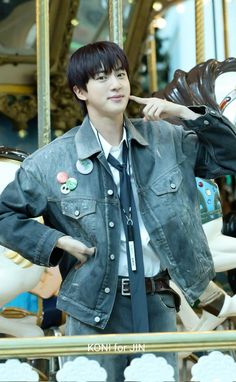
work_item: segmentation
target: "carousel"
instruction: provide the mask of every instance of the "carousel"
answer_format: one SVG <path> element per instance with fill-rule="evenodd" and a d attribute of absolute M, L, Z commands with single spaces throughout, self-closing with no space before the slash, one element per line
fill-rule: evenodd
<path fill-rule="evenodd" d="M 0 194 L 13 179 L 22 162 L 32 152 L 48 143 L 82 121 L 82 115 L 71 96 L 66 80 L 66 67 L 69 55 L 79 47 L 91 42 L 109 40 L 118 43 L 125 51 L 129 59 L 131 87 L 133 94 L 148 97 L 156 97 L 184 105 L 203 105 L 224 115 L 235 125 L 236 121 L 236 51 L 233 36 L 235 27 L 231 21 L 236 11 L 236 0 L 158 0 L 34 0 L 1 1 L 0 2 L 0 158 Z M 217 276 L 209 285 L 209 289 L 219 291 L 227 303 L 227 308 L 221 316 L 212 315 L 212 308 L 200 301 L 190 306 L 178 286 L 172 283 L 173 287 L 181 297 L 177 333 L 164 333 L 67 337 L 64 333 L 66 315 L 56 308 L 57 295 L 63 280 L 63 272 L 59 267 L 49 268 L 33 264 L 20 254 L 0 245 L 0 381 L 62 381 L 75 382 L 108 381 L 106 370 L 95 361 L 90 360 L 86 357 L 91 349 L 98 354 L 128 353 L 132 347 L 139 354 L 141 343 L 143 355 L 136 363 L 132 361 L 124 373 L 124 381 L 174 381 L 174 372 L 164 359 L 151 353 L 174 351 L 178 352 L 180 367 L 180 381 L 232 382 L 236 380 L 236 320 L 236 245 L 236 177 L 230 176 L 216 179 L 207 179 L 196 178 L 203 228 L 209 243 Z M 127 109 L 130 117 L 142 117 L 142 111 L 131 102 Z M 73 362 L 65 360 L 68 355 L 78 356 Z M 37 219 L 41 224 L 47 224 L 40 215 Z"/>

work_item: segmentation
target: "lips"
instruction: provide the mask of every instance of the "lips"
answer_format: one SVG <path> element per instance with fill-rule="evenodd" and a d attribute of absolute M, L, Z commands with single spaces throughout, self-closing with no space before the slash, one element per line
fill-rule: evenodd
<path fill-rule="evenodd" d="M 116 101 L 123 99 L 125 97 L 122 95 L 116 95 L 114 96 L 108 97 L 108 99 Z"/>

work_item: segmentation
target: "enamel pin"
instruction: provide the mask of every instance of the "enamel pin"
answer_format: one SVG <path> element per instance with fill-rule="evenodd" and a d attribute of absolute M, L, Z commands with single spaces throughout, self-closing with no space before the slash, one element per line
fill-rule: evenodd
<path fill-rule="evenodd" d="M 76 163 L 76 167 L 77 169 L 80 173 L 85 175 L 91 173 L 93 169 L 93 162 L 89 159 L 85 159 L 83 160 L 78 160 Z"/>

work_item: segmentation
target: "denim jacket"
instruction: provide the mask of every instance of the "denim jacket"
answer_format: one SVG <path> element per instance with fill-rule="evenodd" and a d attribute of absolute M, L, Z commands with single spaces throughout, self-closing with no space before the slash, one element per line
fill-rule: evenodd
<path fill-rule="evenodd" d="M 86 323 L 102 328 L 106 326 L 113 307 L 117 288 L 120 245 L 121 215 L 118 195 L 109 167 L 87 117 L 80 126 L 74 128 L 48 145 L 38 150 L 26 159 L 17 173 L 14 181 L 3 191 L 0 201 L 0 244 L 20 253 L 34 263 L 45 266 L 54 266 L 67 261 L 71 256 L 54 247 L 58 239 L 65 234 L 76 238 L 88 246 L 96 246 L 96 254 L 77 270 L 73 265 L 69 270 L 62 284 L 58 299 L 58 308 Z M 160 259 L 162 268 L 167 268 L 171 278 L 183 291 L 190 302 L 194 302 L 214 276 L 213 262 L 202 227 L 195 176 L 206 178 L 215 178 L 225 174 L 234 174 L 236 170 L 236 132 L 234 126 L 225 118 L 210 110 L 195 120 L 184 121 L 186 128 L 163 121 L 146 122 L 141 119 L 131 121 L 125 118 L 131 157 L 131 161 L 139 199 L 139 206 L 143 221 L 150 237 L 150 244 Z M 62 171 L 78 181 L 76 189 L 64 194 L 56 177 Z M 92 171 L 88 174 L 83 174 L 75 167 L 78 160 L 90 159 L 92 163 Z M 44 217 L 45 224 L 41 224 L 33 218 L 41 215 Z"/>

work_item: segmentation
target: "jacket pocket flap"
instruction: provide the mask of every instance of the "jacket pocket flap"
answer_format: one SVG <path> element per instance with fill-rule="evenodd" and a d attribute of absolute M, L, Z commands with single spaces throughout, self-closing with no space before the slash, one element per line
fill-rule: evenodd
<path fill-rule="evenodd" d="M 177 192 L 183 179 L 182 174 L 179 168 L 175 168 L 164 175 L 160 177 L 153 183 L 151 187 L 155 194 L 160 195 L 170 193 Z"/>
<path fill-rule="evenodd" d="M 75 219 L 80 219 L 85 216 L 95 213 L 96 209 L 96 201 L 94 200 L 85 199 L 81 200 L 77 199 L 75 200 L 65 200 L 61 201 L 61 207 L 63 215 L 65 215 Z"/>

